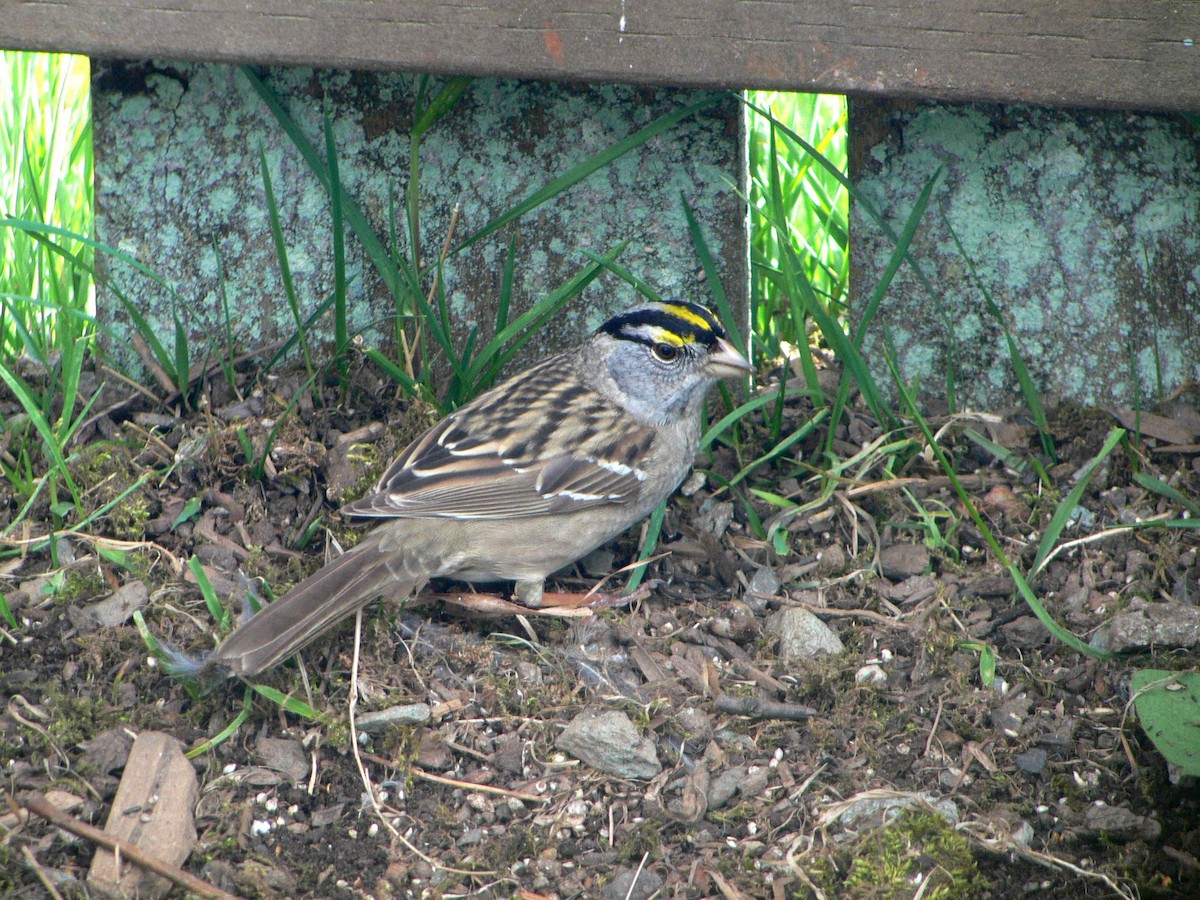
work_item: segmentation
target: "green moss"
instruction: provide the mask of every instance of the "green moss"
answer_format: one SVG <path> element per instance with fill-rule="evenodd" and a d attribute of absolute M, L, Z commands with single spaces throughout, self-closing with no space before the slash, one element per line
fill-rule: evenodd
<path fill-rule="evenodd" d="M 145 525 L 153 515 L 149 493 L 142 486 L 123 497 L 122 496 L 144 473 L 132 462 L 126 446 L 113 442 L 101 442 L 85 448 L 72 460 L 71 469 L 73 477 L 81 487 L 94 509 L 102 508 L 116 501 L 103 517 L 109 534 L 119 539 L 134 541 L 143 539 Z"/>
<path fill-rule="evenodd" d="M 661 848 L 664 838 L 663 823 L 656 821 L 646 820 L 620 831 L 613 848 L 620 863 L 639 864 L 648 853 L 648 862 L 661 858 Z"/>
<path fill-rule="evenodd" d="M 30 744 L 40 749 L 43 754 L 49 755 L 57 752 L 50 742 L 62 749 L 70 748 L 93 737 L 119 721 L 119 713 L 108 706 L 103 692 L 90 693 L 89 697 L 81 697 L 57 686 L 45 694 L 39 706 L 49 713 L 45 733 L 29 734 Z"/>
<path fill-rule="evenodd" d="M 108 587 L 98 569 L 76 570 L 56 573 L 51 579 L 50 588 L 56 602 L 62 604 L 91 599 L 108 592 Z"/>
<path fill-rule="evenodd" d="M 833 872 L 822 872 L 819 876 L 827 889 L 844 898 L 908 898 L 916 892 L 931 900 L 944 900 L 980 896 L 986 889 L 987 885 L 970 850 L 968 840 L 957 832 L 938 814 L 924 810 L 907 810 L 889 825 L 869 833 L 839 857 L 839 867 L 848 874 L 840 885 Z"/>

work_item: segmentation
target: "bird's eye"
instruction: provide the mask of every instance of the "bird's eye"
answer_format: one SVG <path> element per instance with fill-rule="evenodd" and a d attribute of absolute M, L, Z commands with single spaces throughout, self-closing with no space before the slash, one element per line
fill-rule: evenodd
<path fill-rule="evenodd" d="M 665 362 L 670 362 L 675 360 L 679 355 L 680 349 L 676 346 L 663 342 L 659 342 L 652 345 L 652 351 L 659 360 Z"/>

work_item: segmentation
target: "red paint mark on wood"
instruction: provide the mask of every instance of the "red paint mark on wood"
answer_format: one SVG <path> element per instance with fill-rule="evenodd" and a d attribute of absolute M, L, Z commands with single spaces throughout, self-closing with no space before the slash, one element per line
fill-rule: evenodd
<path fill-rule="evenodd" d="M 557 65 L 562 66 L 564 62 L 563 46 L 561 37 L 558 31 L 553 29 L 549 20 L 543 21 L 543 35 L 547 50 Z"/>

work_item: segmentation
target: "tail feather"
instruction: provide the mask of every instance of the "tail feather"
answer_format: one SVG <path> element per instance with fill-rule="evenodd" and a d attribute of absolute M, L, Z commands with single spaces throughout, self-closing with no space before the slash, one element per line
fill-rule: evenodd
<path fill-rule="evenodd" d="M 213 652 L 209 662 L 224 667 L 239 677 L 252 676 L 282 661 L 325 633 L 340 621 L 361 607 L 381 596 L 404 596 L 419 590 L 427 579 L 426 574 L 411 570 L 402 553 L 388 552 L 381 547 L 384 527 L 366 537 L 361 544 L 334 560 L 238 626 Z"/>

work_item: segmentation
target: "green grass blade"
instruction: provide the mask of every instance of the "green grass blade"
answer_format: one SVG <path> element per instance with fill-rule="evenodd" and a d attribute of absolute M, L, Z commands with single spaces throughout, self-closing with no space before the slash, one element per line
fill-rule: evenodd
<path fill-rule="evenodd" d="M 1074 486 L 1068 494 L 1057 506 L 1049 524 L 1040 541 L 1031 568 L 1031 572 L 1037 572 L 1058 540 L 1073 516 L 1096 470 L 1110 455 L 1127 433 L 1121 428 L 1113 428 L 1107 436 L 1099 452 L 1082 469 Z"/>
<path fill-rule="evenodd" d="M 1192 498 L 1185 495 L 1177 489 L 1163 481 L 1140 470 L 1134 474 L 1133 479 L 1135 483 L 1173 502 L 1187 510 L 1191 515 L 1200 518 L 1200 504 Z"/>
<path fill-rule="evenodd" d="M 666 505 L 665 501 L 657 506 L 651 514 L 648 521 L 644 538 L 639 549 L 638 562 L 648 560 L 654 555 L 660 535 L 665 515 Z M 625 593 L 629 594 L 636 590 L 644 578 L 648 563 L 641 565 L 636 565 L 630 573 L 625 586 Z"/>
<path fill-rule="evenodd" d="M 252 710 L 248 688 L 244 696 L 242 708 L 232 721 L 214 736 L 186 752 L 185 756 L 189 759 L 194 759 L 212 750 L 233 736 L 249 718 Z"/>
<path fill-rule="evenodd" d="M 342 204 L 345 221 L 350 227 L 366 252 L 368 257 L 393 296 L 404 296 L 408 283 L 416 284 L 415 280 L 406 281 L 392 257 L 375 234 L 367 219 L 352 197 L 342 193 Z M 251 67 L 242 67 L 239 71 L 271 111 L 289 139 L 326 190 L 330 189 L 330 174 L 324 163 L 323 156 L 308 138 L 298 124 L 284 108 L 275 94 L 254 72 Z"/>
<path fill-rule="evenodd" d="M 80 494 L 73 480 L 54 431 L 43 414 L 36 399 L 19 377 L 6 366 L 0 366 L 0 377 L 19 401 L 41 438 L 46 452 L 70 493 L 77 509 L 82 509 Z"/>
<path fill-rule="evenodd" d="M 334 265 L 334 317 L 336 353 L 339 357 L 339 369 L 344 369 L 345 360 L 341 358 L 349 343 L 346 302 L 347 298 L 346 266 L 342 193 L 334 135 L 327 99 L 323 111 L 323 122 L 326 151 L 326 164 L 330 174 L 329 191 L 331 203 L 331 219 Z"/>
<path fill-rule="evenodd" d="M 474 77 L 458 76 L 448 80 L 423 110 L 413 125 L 411 133 L 413 139 L 419 141 L 429 129 L 448 114 L 474 82 Z"/>
<path fill-rule="evenodd" d="M 601 264 L 594 263 L 582 270 L 568 281 L 509 324 L 484 345 L 477 354 L 467 375 L 468 382 L 480 388 L 490 385 L 501 370 L 539 328 L 571 299 L 580 293 L 604 270 Z M 627 242 L 623 242 L 603 257 L 611 263 L 624 249 Z"/>
<path fill-rule="evenodd" d="M 736 422 L 755 410 L 777 402 L 777 387 L 775 391 L 763 392 L 734 409 L 708 428 L 702 436 L 697 453 L 705 452 L 717 438 L 725 434 L 732 426 Z M 786 397 L 793 397 L 807 394 L 812 398 L 812 393 L 806 389 L 796 388 L 785 389 Z"/>
<path fill-rule="evenodd" d="M 267 685 L 250 684 L 252 690 L 286 711 L 318 724 L 328 721 L 328 717 L 307 703 Z"/>
<path fill-rule="evenodd" d="M 306 370 L 311 376 L 314 368 L 303 317 L 300 310 L 298 295 L 291 272 L 288 252 L 284 238 L 280 216 L 266 155 L 264 148 L 260 145 L 259 150 L 260 172 L 267 204 L 269 222 L 276 253 L 278 267 L 285 294 L 297 331 L 297 337 L 305 363 Z"/>
<path fill-rule="evenodd" d="M 699 223 L 685 194 L 681 191 L 680 198 L 690 236 L 705 275 L 705 283 L 710 289 L 719 318 L 724 324 L 735 347 L 749 359 L 749 348 L 743 337 L 742 327 L 734 313 L 725 291 L 715 259 L 705 239 Z"/>
<path fill-rule="evenodd" d="M 198 558 L 192 557 L 187 560 L 187 567 L 195 579 L 206 606 L 218 629 L 222 634 L 231 628 L 232 618 L 230 614 L 222 605 Z"/>
<path fill-rule="evenodd" d="M 912 394 L 903 383 L 893 355 L 889 351 L 884 356 L 895 386 L 905 408 L 920 430 L 927 446 L 934 455 L 967 513 L 984 538 L 991 552 L 1013 579 L 1017 591 L 1028 607 L 1053 636 L 1068 646 L 1085 655 L 1103 659 L 1111 658 L 1111 654 L 1091 646 L 1077 637 L 1058 623 L 1035 595 L 1024 575 L 1008 556 L 978 511 L 970 495 L 963 486 L 952 464 L 936 441 L 928 423 L 920 413 Z"/>

